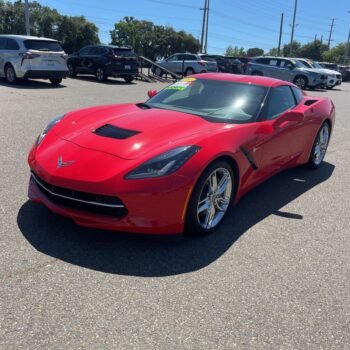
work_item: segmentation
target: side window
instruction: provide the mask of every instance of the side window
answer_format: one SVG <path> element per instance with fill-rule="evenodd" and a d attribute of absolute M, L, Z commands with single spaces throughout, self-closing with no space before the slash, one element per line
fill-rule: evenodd
<path fill-rule="evenodd" d="M 280 86 L 272 89 L 270 96 L 266 112 L 266 119 L 270 120 L 274 119 L 284 112 L 295 107 L 296 105 L 294 97 L 291 88 L 288 86 Z"/>
<path fill-rule="evenodd" d="M 292 88 L 295 98 L 297 102 L 298 105 L 304 97 L 303 93 L 299 88 L 292 86 Z"/>
<path fill-rule="evenodd" d="M 7 48 L 6 47 L 6 43 L 7 39 L 5 38 L 0 38 L 0 50 L 3 49 Z"/>
<path fill-rule="evenodd" d="M 294 66 L 294 65 L 291 61 L 287 60 L 285 62 L 285 67 L 288 68 L 293 68 Z"/>
<path fill-rule="evenodd" d="M 177 61 L 178 59 L 178 55 L 173 55 L 169 57 L 168 60 L 169 61 Z"/>
<path fill-rule="evenodd" d="M 273 66 L 277 66 L 277 61 L 278 63 L 277 59 L 272 59 L 269 61 L 269 65 Z"/>
<path fill-rule="evenodd" d="M 283 68 L 284 66 L 285 68 L 286 62 L 285 60 L 279 60 L 279 67 Z"/>
<path fill-rule="evenodd" d="M 185 55 L 185 60 L 188 61 L 197 61 L 197 57 L 193 55 Z"/>
<path fill-rule="evenodd" d="M 268 65 L 270 61 L 270 59 L 264 58 L 260 58 L 256 60 L 256 63 L 261 64 L 263 64 Z"/>
<path fill-rule="evenodd" d="M 90 55 L 91 51 L 92 51 L 93 47 L 87 47 L 82 49 L 81 49 L 79 53 L 81 56 L 85 56 Z"/>
<path fill-rule="evenodd" d="M 19 46 L 17 42 L 15 41 L 17 40 L 11 39 L 7 39 L 7 43 L 6 48 L 9 50 L 18 50 L 19 48 Z"/>

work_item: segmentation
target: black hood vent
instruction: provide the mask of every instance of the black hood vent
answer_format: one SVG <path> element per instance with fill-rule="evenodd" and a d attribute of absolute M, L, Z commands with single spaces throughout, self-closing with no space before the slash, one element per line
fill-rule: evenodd
<path fill-rule="evenodd" d="M 110 124 L 106 124 L 94 130 L 93 133 L 94 133 L 100 136 L 117 139 L 121 139 L 121 140 L 129 138 L 135 135 L 141 133 L 138 131 L 130 130 L 117 127 Z"/>

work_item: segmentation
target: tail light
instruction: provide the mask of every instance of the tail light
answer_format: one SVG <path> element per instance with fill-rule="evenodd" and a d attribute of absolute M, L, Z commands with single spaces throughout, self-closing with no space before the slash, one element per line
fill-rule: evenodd
<path fill-rule="evenodd" d="M 202 66 L 206 66 L 206 62 L 204 61 L 198 61 L 198 64 Z"/>
<path fill-rule="evenodd" d="M 23 61 L 23 59 L 32 59 L 40 57 L 40 55 L 38 54 L 34 54 L 30 52 L 25 52 L 27 53 L 19 53 L 19 56 L 21 56 Z"/>

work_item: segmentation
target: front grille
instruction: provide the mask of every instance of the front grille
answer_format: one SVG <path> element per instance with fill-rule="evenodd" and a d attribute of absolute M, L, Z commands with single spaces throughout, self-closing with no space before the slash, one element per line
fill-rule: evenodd
<path fill-rule="evenodd" d="M 93 131 L 94 134 L 101 136 L 110 138 L 121 139 L 121 140 L 126 139 L 140 133 L 139 131 L 130 130 L 121 128 L 110 124 L 106 124 L 102 126 Z"/>
<path fill-rule="evenodd" d="M 121 200 L 116 197 L 96 194 L 73 190 L 57 186 L 52 185 L 46 182 L 37 175 L 32 172 L 32 178 L 38 186 L 39 190 L 49 198 L 55 204 L 68 208 L 76 209 L 82 211 L 116 217 L 121 217 L 127 215 L 127 210 Z"/>

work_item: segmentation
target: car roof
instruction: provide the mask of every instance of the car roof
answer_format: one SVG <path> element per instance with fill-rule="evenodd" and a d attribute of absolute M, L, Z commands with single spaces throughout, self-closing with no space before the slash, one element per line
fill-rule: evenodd
<path fill-rule="evenodd" d="M 48 41 L 57 42 L 58 40 L 42 37 L 31 36 L 21 35 L 11 35 L 1 34 L 0 37 L 10 38 L 24 40 L 44 40 Z"/>
<path fill-rule="evenodd" d="M 294 86 L 292 83 L 273 78 L 261 76 L 241 75 L 232 74 L 228 73 L 200 73 L 191 77 L 195 78 L 208 79 L 213 80 L 233 82 L 247 84 L 251 84 L 263 86 L 268 87 L 276 87 L 281 85 L 285 85 Z"/>

